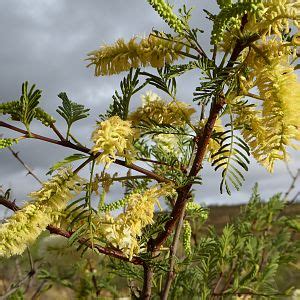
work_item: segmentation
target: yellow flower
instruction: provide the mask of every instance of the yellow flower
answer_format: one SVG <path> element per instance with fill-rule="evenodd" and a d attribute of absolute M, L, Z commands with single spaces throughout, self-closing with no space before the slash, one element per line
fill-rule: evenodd
<path fill-rule="evenodd" d="M 246 96 L 249 89 L 256 87 L 259 92 L 259 96 L 262 100 L 259 106 L 255 105 L 251 107 L 232 102 L 234 112 L 237 116 L 235 122 L 237 126 L 242 127 L 242 133 L 249 146 L 254 157 L 270 171 L 274 169 L 274 163 L 276 159 L 285 160 L 288 158 L 287 151 L 288 146 L 296 147 L 294 141 L 299 140 L 300 116 L 300 84 L 294 71 L 294 68 L 290 64 L 295 49 L 277 39 L 273 38 L 269 40 L 256 42 L 249 53 L 243 53 L 248 69 L 247 78 L 243 76 L 240 77 L 242 91 Z"/>
<path fill-rule="evenodd" d="M 103 163 L 107 164 L 107 168 L 115 160 L 117 155 L 125 157 L 130 158 L 129 153 L 133 154 L 134 150 L 132 145 L 134 137 L 137 135 L 137 131 L 131 127 L 131 122 L 122 120 L 119 116 L 113 116 L 107 120 L 100 123 L 98 127 L 94 131 L 91 138 L 95 144 L 91 150 L 93 154 L 97 154 L 100 150 L 101 154 L 97 158 L 97 163 Z"/>
<path fill-rule="evenodd" d="M 128 119 L 132 120 L 133 124 L 137 124 L 140 122 L 147 122 L 151 120 L 159 124 L 166 124 L 182 126 L 188 121 L 189 121 L 191 116 L 196 110 L 186 103 L 180 101 L 174 100 L 168 103 L 163 100 L 156 94 L 150 91 L 146 93 L 146 95 L 142 96 L 143 105 L 130 115 Z"/>
<path fill-rule="evenodd" d="M 295 26 L 299 29 L 300 11 L 299 1 L 293 0 L 273 0 L 259 1 L 255 3 L 250 0 L 244 1 L 244 7 L 247 7 L 246 12 L 241 2 L 233 4 L 232 8 L 227 7 L 222 10 L 222 15 L 226 20 L 231 19 L 230 27 L 227 23 L 226 31 L 221 34 L 219 33 L 221 26 L 216 26 L 215 40 L 220 40 L 219 46 L 223 51 L 232 50 L 232 47 L 237 39 L 257 34 L 261 36 L 262 40 L 266 40 L 271 37 L 276 37 L 280 40 L 282 40 L 282 33 L 289 33 L 290 27 Z M 241 27 L 242 17 L 247 11 L 247 23 L 242 27 L 243 31 L 240 30 Z M 241 10 L 237 16 L 236 14 L 236 10 L 239 6 Z"/>
<path fill-rule="evenodd" d="M 0 256 L 5 256 L 7 257 L 18 254 L 22 254 L 28 245 L 35 241 L 40 234 L 45 230 L 47 226 L 57 220 L 59 216 L 59 212 L 64 209 L 68 202 L 71 199 L 82 190 L 83 180 L 77 175 L 72 173 L 70 168 L 62 170 L 50 180 L 44 183 L 42 188 L 38 191 L 30 194 L 33 200 L 27 204 L 20 210 L 15 213 L 0 226 Z"/>
<path fill-rule="evenodd" d="M 163 151 L 177 155 L 179 154 L 180 150 L 178 146 L 178 143 L 179 141 L 177 136 L 173 134 L 158 134 L 153 137 L 153 140 Z"/>
<path fill-rule="evenodd" d="M 300 46 L 300 32 L 299 32 L 295 34 L 292 39 L 292 44 L 296 46 Z"/>
<path fill-rule="evenodd" d="M 176 193 L 172 184 L 165 184 L 161 186 L 156 185 L 143 192 L 134 192 L 128 196 L 125 212 L 120 214 L 115 218 L 114 218 L 108 214 L 105 215 L 101 225 L 100 225 L 103 235 L 111 245 L 122 250 L 125 255 L 131 259 L 133 255 L 139 253 L 140 249 L 139 243 L 137 238 L 142 235 L 142 229 L 146 226 L 154 223 L 153 216 L 154 218 L 154 210 L 155 204 L 159 206 L 159 198 L 163 196 L 173 195 Z"/>
<path fill-rule="evenodd" d="M 87 67 L 95 65 L 95 76 L 117 74 L 121 72 L 129 70 L 132 66 L 134 68 L 150 66 L 157 68 L 162 68 L 165 64 L 169 64 L 183 57 L 181 53 L 183 46 L 178 40 L 171 41 L 151 35 L 149 37 L 141 39 L 140 43 L 137 43 L 137 37 L 132 38 L 127 44 L 123 39 L 119 39 L 114 45 L 107 45 L 103 46 L 98 50 L 93 51 L 88 54 L 90 62 Z"/>

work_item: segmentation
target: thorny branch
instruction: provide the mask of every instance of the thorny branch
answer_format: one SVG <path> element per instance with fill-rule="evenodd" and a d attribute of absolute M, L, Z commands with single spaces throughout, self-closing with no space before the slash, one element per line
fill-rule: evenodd
<path fill-rule="evenodd" d="M 112 257 L 120 259 L 124 261 L 130 262 L 137 265 L 141 265 L 143 263 L 142 259 L 138 257 L 134 257 L 130 261 L 128 257 L 124 256 L 123 252 L 117 249 L 103 247 L 99 245 L 94 244 L 94 246 L 88 239 L 82 238 L 78 240 L 78 243 L 81 244 L 88 246 L 90 248 L 96 249 L 98 252 Z M 72 235 L 74 232 L 67 231 L 61 228 L 52 225 L 48 225 L 47 230 L 52 234 L 54 234 L 62 236 L 69 239 Z M 0 205 L 2 205 L 11 210 L 12 210 L 16 212 L 17 211 L 21 209 L 13 202 L 9 200 L 2 196 L 0 196 Z"/>
<path fill-rule="evenodd" d="M 36 175 L 30 167 L 20 158 L 19 153 L 14 151 L 11 147 L 8 147 L 9 150 L 12 154 L 24 167 L 28 172 L 29 176 L 30 175 L 35 179 L 41 184 L 42 184 L 42 182 Z"/>
<path fill-rule="evenodd" d="M 89 148 L 79 145 L 73 144 L 72 142 L 65 140 L 60 140 L 60 141 L 47 137 L 33 133 L 31 131 L 30 135 L 29 132 L 20 128 L 14 126 L 9 124 L 2 121 L 0 121 L 0 127 L 4 127 L 23 134 L 28 138 L 32 138 L 59 145 L 79 151 L 90 155 L 93 157 L 95 157 L 91 154 L 91 150 Z M 158 175 L 153 172 L 152 172 L 134 164 L 118 159 L 117 158 L 114 162 L 114 163 L 136 171 L 143 174 L 148 176 L 148 177 L 157 181 L 158 182 L 169 182 L 169 180 Z"/>

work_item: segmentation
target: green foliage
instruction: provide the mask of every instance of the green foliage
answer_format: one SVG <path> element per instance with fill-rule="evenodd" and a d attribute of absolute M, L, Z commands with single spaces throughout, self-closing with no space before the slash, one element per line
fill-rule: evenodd
<path fill-rule="evenodd" d="M 299 242 L 293 238 L 294 229 L 287 225 L 287 218 L 282 215 L 286 205 L 278 194 L 267 202 L 263 202 L 255 189 L 248 205 L 242 210 L 240 216 L 231 224 L 224 227 L 223 233 L 219 236 L 211 229 L 206 236 L 194 241 L 193 252 L 189 262 L 182 260 L 171 295 L 171 299 L 206 299 L 218 295 L 224 299 L 233 299 L 234 295 L 254 295 L 260 299 L 277 299 L 281 296 L 286 297 L 290 291 L 289 287 L 285 290 L 279 290 L 276 282 L 278 275 L 278 267 L 286 265 L 295 260 L 300 251 Z"/>
<path fill-rule="evenodd" d="M 20 121 L 24 124 L 28 131 L 30 131 L 29 126 L 35 114 L 35 108 L 38 106 L 40 97 L 41 97 L 41 90 L 35 89 L 35 85 L 32 86 L 28 93 L 28 82 L 26 82 L 22 84 L 22 94 L 19 101 L 20 103 L 21 108 L 20 115 Z"/>
<path fill-rule="evenodd" d="M 66 157 L 61 161 L 56 162 L 49 170 L 46 174 L 47 175 L 52 175 L 52 173 L 60 168 L 73 162 L 78 160 L 88 158 L 88 156 L 83 154 L 78 153 L 74 153 L 76 154 L 71 155 L 67 157 Z"/>
<path fill-rule="evenodd" d="M 68 139 L 70 131 L 70 129 L 73 123 L 80 120 L 85 118 L 89 115 L 88 112 L 90 109 L 85 108 L 83 104 L 78 104 L 70 100 L 69 99 L 66 93 L 62 92 L 57 96 L 62 100 L 62 106 L 58 106 L 57 112 L 64 118 L 67 124 L 67 133 L 66 138 Z"/>
<path fill-rule="evenodd" d="M 151 85 L 164 92 L 173 98 L 177 97 L 176 96 L 176 80 L 174 76 L 174 70 L 169 66 L 167 65 L 163 68 L 159 68 L 157 69 L 158 73 L 158 76 L 155 75 L 147 72 L 141 72 L 141 75 L 143 75 L 147 76 L 146 81 L 146 83 Z"/>
<path fill-rule="evenodd" d="M 239 0 L 235 3 L 231 4 L 230 1 L 217 1 L 221 9 L 220 13 L 214 18 L 214 22 L 211 37 L 211 44 L 216 44 L 223 40 L 223 35 L 226 30 L 230 28 L 231 30 L 235 28 L 239 29 L 241 25 L 241 21 L 242 17 L 248 13 L 252 13 L 259 16 L 263 7 L 259 4 L 263 1 L 259 0 Z"/>
<path fill-rule="evenodd" d="M 116 90 L 114 95 L 112 96 L 113 102 L 109 107 L 109 108 L 105 115 L 100 115 L 100 118 L 103 120 L 116 115 L 120 117 L 121 119 L 126 120 L 128 116 L 129 111 L 129 107 L 130 101 L 133 95 L 143 88 L 145 84 L 143 84 L 138 87 L 139 82 L 138 77 L 141 69 L 136 69 L 135 71 L 131 68 L 127 76 L 123 78 L 120 84 L 121 96 Z"/>
<path fill-rule="evenodd" d="M 22 94 L 19 101 L 15 101 L 5 102 L 0 104 L 0 113 L 5 115 L 6 114 L 10 115 L 11 119 L 15 121 L 19 121 L 23 123 L 29 132 L 29 126 L 33 118 L 39 120 L 42 124 L 46 126 L 50 126 L 55 123 L 55 119 L 43 110 L 42 108 L 38 107 L 41 96 L 42 90 L 35 89 L 35 85 L 32 86 L 28 93 L 28 83 L 27 81 L 22 84 Z"/>
<path fill-rule="evenodd" d="M 197 63 L 198 68 L 199 68 L 204 76 L 200 78 L 200 86 L 198 86 L 193 94 L 194 96 L 193 101 L 202 104 L 207 105 L 209 101 L 218 98 L 221 92 L 224 88 L 227 82 L 228 78 L 228 72 L 221 68 L 217 68 L 212 60 L 205 57 L 201 57 Z"/>
<path fill-rule="evenodd" d="M 35 89 L 35 85 L 32 86 L 28 92 L 28 83 L 27 81 L 22 84 L 22 94 L 19 101 L 13 101 L 0 104 L 0 113 L 7 114 L 11 115 L 12 120 L 22 122 L 25 126 L 29 133 L 30 131 L 29 127 L 31 122 L 37 113 L 38 116 L 37 118 L 43 119 L 42 115 L 43 111 L 40 109 L 36 113 L 39 102 L 40 97 L 41 99 L 41 90 Z"/>
<path fill-rule="evenodd" d="M 240 169 L 248 172 L 248 165 L 250 162 L 249 158 L 250 152 L 248 145 L 235 133 L 235 129 L 233 123 L 231 122 L 224 127 L 230 128 L 223 132 L 218 134 L 216 139 L 218 140 L 220 146 L 218 150 L 211 156 L 212 161 L 212 165 L 216 171 L 220 169 L 222 170 L 222 177 L 220 185 L 220 192 L 222 193 L 225 187 L 226 191 L 229 195 L 231 194 L 229 182 L 238 190 L 242 186 L 242 182 L 245 180 L 243 175 Z"/>

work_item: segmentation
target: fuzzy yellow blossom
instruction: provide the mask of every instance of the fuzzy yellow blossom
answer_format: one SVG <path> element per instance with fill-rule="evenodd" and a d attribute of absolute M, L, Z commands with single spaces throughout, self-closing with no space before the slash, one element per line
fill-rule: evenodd
<path fill-rule="evenodd" d="M 257 32 L 263 32 L 267 35 L 277 34 L 281 38 L 283 32 L 288 33 L 291 25 L 294 25 L 299 28 L 300 14 L 300 8 L 299 1 L 295 0 L 267 0 L 261 2 L 264 8 L 262 18 L 254 24 L 253 23 L 248 25 L 249 27 L 253 25 L 252 30 L 257 30 Z"/>
<path fill-rule="evenodd" d="M 116 156 L 121 156 L 125 157 L 130 158 L 129 153 L 134 154 L 134 149 L 132 145 L 134 137 L 137 135 L 137 131 L 131 127 L 131 122 L 122 120 L 119 116 L 113 116 L 107 120 L 100 122 L 97 128 L 93 132 L 91 138 L 94 143 L 94 145 L 90 151 L 94 154 L 101 153 L 97 158 L 97 163 L 103 163 L 107 164 L 107 168 L 114 161 L 116 160 Z"/>
<path fill-rule="evenodd" d="M 242 2 L 232 3 L 222 9 L 215 21 L 213 33 L 214 41 L 217 41 L 220 48 L 225 51 L 231 50 L 236 40 L 242 38 L 257 34 L 265 41 L 271 37 L 276 37 L 280 40 L 282 40 L 282 33 L 289 33 L 290 27 L 294 26 L 299 29 L 300 23 L 300 6 L 298 0 L 265 0 L 261 1 L 245 0 Z M 247 12 L 247 23 L 242 26 L 242 18 Z"/>
<path fill-rule="evenodd" d="M 173 134 L 158 134 L 153 137 L 153 141 L 164 151 L 170 153 L 172 153 L 178 155 L 180 151 L 178 144 L 179 141 L 177 136 Z"/>
<path fill-rule="evenodd" d="M 259 106 L 248 107 L 238 106 L 234 109 L 237 116 L 235 123 L 242 128 L 242 133 L 249 146 L 254 157 L 270 171 L 273 171 L 275 159 L 286 160 L 288 157 L 286 150 L 287 146 L 295 146 L 295 140 L 299 140 L 300 116 L 300 84 L 294 71 L 294 68 L 290 64 L 293 48 L 278 40 L 274 38 L 266 42 L 262 41 L 256 43 L 250 53 L 246 54 L 246 61 L 248 68 L 247 78 L 243 78 L 242 83 L 242 92 L 247 95 L 247 89 L 254 87 L 258 88 L 261 108 L 256 108 Z"/>
<path fill-rule="evenodd" d="M 35 241 L 40 234 L 45 230 L 48 225 L 56 221 L 59 216 L 59 212 L 64 209 L 68 202 L 77 194 L 82 190 L 83 180 L 77 175 L 72 173 L 71 169 L 68 168 L 61 171 L 51 179 L 43 184 L 43 187 L 38 191 L 30 194 L 33 200 L 28 203 L 20 210 L 15 213 L 0 226 L 0 256 L 4 256 L 7 257 L 18 254 L 22 254 L 28 245 Z"/>
<path fill-rule="evenodd" d="M 190 120 L 191 116 L 196 110 L 186 103 L 180 101 L 174 100 L 168 103 L 162 99 L 156 94 L 150 91 L 145 94 L 147 95 L 142 96 L 143 105 L 130 115 L 128 119 L 132 120 L 133 124 L 137 124 L 143 122 L 153 121 L 159 124 L 166 124 L 182 126 L 188 121 Z"/>
<path fill-rule="evenodd" d="M 162 68 L 165 64 L 169 64 L 183 57 L 181 53 L 183 46 L 178 40 L 171 41 L 151 35 L 149 37 L 141 39 L 138 44 L 136 36 L 127 43 L 122 39 L 117 40 L 116 44 L 110 45 L 104 45 L 98 50 L 93 51 L 88 54 L 90 62 L 87 66 L 95 66 L 95 76 L 117 74 L 121 72 L 129 70 L 132 66 L 134 68 L 150 66 L 157 68 Z"/>
<path fill-rule="evenodd" d="M 122 213 L 115 218 L 107 214 L 106 214 L 102 225 L 103 235 L 111 245 L 122 250 L 126 256 L 128 256 L 130 260 L 133 255 L 139 253 L 140 247 L 137 238 L 142 235 L 142 229 L 146 226 L 154 223 L 153 216 L 154 218 L 154 211 L 155 205 L 159 206 L 159 198 L 163 196 L 173 195 L 175 191 L 172 184 L 164 184 L 162 187 L 154 186 L 143 192 L 134 192 L 128 196 L 126 208 L 124 213 Z"/>

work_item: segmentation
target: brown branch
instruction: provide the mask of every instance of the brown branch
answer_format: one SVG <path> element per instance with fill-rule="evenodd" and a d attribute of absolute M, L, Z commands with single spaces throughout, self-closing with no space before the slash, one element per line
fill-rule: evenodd
<path fill-rule="evenodd" d="M 59 131 L 54 124 L 55 123 L 51 123 L 50 126 L 53 131 L 54 131 L 61 141 L 64 141 L 65 139 Z"/>
<path fill-rule="evenodd" d="M 300 175 L 300 169 L 297 169 L 296 173 L 294 175 L 290 169 L 288 164 L 286 164 L 287 170 L 292 180 L 291 183 L 284 196 L 284 198 L 286 201 L 289 195 L 295 187 L 295 184 Z"/>
<path fill-rule="evenodd" d="M 11 147 L 8 147 L 9 150 L 12 154 L 24 167 L 28 172 L 28 174 L 29 174 L 33 177 L 42 185 L 42 181 L 37 177 L 29 166 L 20 158 L 18 154 L 20 153 L 14 151 Z"/>
<path fill-rule="evenodd" d="M 215 98 L 211 108 L 209 116 L 204 128 L 195 138 L 197 149 L 194 161 L 188 177 L 192 179 L 195 175 L 196 176 L 202 167 L 202 164 L 209 141 L 211 137 L 216 120 L 220 112 L 225 104 L 225 97 L 221 92 L 218 97 Z M 177 191 L 178 195 L 177 200 L 170 215 L 170 221 L 166 222 L 165 229 L 155 240 L 148 242 L 150 243 L 149 248 L 156 252 L 166 240 L 173 230 L 180 217 L 182 210 L 184 210 L 186 203 L 188 200 L 189 193 L 193 183 L 190 183 L 183 187 L 182 187 Z M 246 41 L 237 41 L 226 67 L 228 68 L 232 67 L 243 49 L 259 38 L 255 35 Z M 242 24 L 241 31 L 245 25 L 247 21 L 247 15 L 245 15 L 242 20 Z"/>
<path fill-rule="evenodd" d="M 23 134 L 28 138 L 32 138 L 40 140 L 65 147 L 73 149 L 81 152 L 86 153 L 91 155 L 91 149 L 90 149 L 86 147 L 74 144 L 69 141 L 66 140 L 60 141 L 47 137 L 36 134 L 31 132 L 30 135 L 28 131 L 24 130 L 9 124 L 2 121 L 0 121 L 0 127 L 4 127 Z M 117 158 L 114 162 L 114 163 L 125 167 L 131 169 L 148 176 L 148 177 L 157 181 L 158 182 L 169 182 L 171 181 L 167 179 L 152 172 L 134 164 L 118 159 Z M 99 156 L 101 153 L 100 151 Z"/>
<path fill-rule="evenodd" d="M 165 283 L 164 288 L 161 299 L 163 300 L 167 300 L 168 298 L 169 293 L 171 285 L 175 277 L 174 266 L 175 266 L 176 258 L 176 252 L 178 247 L 180 234 L 183 224 L 185 210 L 183 210 L 176 228 L 172 244 L 170 248 L 170 255 L 169 270 L 167 275 L 167 279 Z"/>
<path fill-rule="evenodd" d="M 133 257 L 131 261 L 129 258 L 125 256 L 124 255 L 121 250 L 111 248 L 107 248 L 99 245 L 92 244 L 88 239 L 82 238 L 78 240 L 78 243 L 88 246 L 90 248 L 96 249 L 98 252 L 127 262 L 130 262 L 137 265 L 142 265 L 143 263 L 142 259 L 138 257 Z M 66 238 L 71 238 L 72 234 L 74 234 L 74 232 L 70 232 L 58 227 L 51 225 L 49 225 L 45 228 L 52 234 L 54 234 L 62 236 Z M 17 211 L 21 209 L 13 202 L 9 200 L 2 196 L 0 196 L 0 205 L 2 205 L 16 212 Z"/>
<path fill-rule="evenodd" d="M 142 292 L 141 299 L 146 300 L 152 299 L 151 298 L 152 283 L 153 277 L 153 270 L 151 266 L 149 266 L 146 262 L 143 264 L 144 272 L 144 277 L 143 288 Z"/>
<path fill-rule="evenodd" d="M 220 96 L 218 101 L 213 104 L 209 117 L 203 130 L 201 134 L 197 135 L 196 140 L 197 149 L 194 161 L 191 169 L 189 175 L 190 178 L 196 176 L 201 169 L 206 150 L 208 144 L 218 115 L 225 103 L 225 98 L 222 96 Z M 158 237 L 153 241 L 151 241 L 152 245 L 151 246 L 153 250 L 158 250 L 172 232 L 183 211 L 185 207 L 192 184 L 190 183 L 183 187 L 178 190 L 178 195 L 177 200 L 173 209 L 170 216 L 170 220 L 166 223 L 165 227 L 165 231 L 158 235 Z"/>

